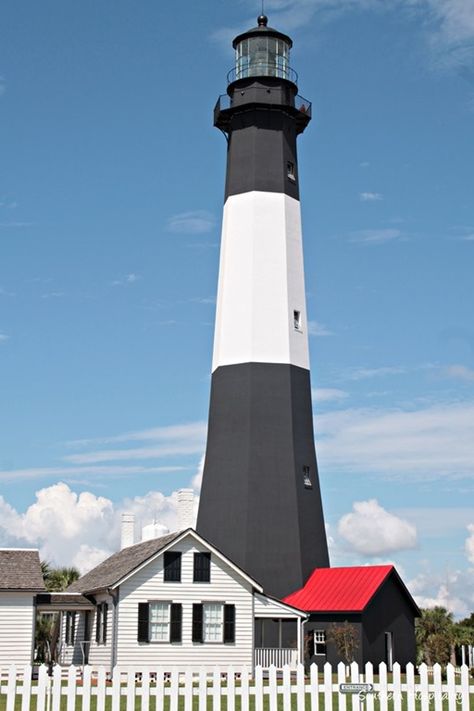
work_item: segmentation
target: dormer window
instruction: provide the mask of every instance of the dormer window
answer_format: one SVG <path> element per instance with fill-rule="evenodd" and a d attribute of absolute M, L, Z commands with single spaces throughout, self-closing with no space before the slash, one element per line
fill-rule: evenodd
<path fill-rule="evenodd" d="M 181 582 L 181 552 L 172 551 L 164 552 L 164 582 Z"/>

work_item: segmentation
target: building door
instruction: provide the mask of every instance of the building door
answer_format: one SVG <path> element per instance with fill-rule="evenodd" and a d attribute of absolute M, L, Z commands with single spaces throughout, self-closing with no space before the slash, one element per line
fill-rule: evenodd
<path fill-rule="evenodd" d="M 393 632 L 385 632 L 385 663 L 386 661 L 388 671 L 391 672 L 393 669 Z"/>

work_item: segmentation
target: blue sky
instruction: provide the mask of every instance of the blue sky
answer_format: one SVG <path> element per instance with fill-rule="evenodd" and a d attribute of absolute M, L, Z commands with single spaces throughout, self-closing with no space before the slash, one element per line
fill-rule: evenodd
<path fill-rule="evenodd" d="M 73 562 L 84 569 L 117 546 L 119 512 L 132 509 L 144 525 L 154 517 L 174 526 L 176 489 L 196 486 L 205 440 L 225 163 L 225 140 L 212 125 L 212 110 L 233 62 L 230 38 L 255 23 L 259 2 L 186 1 L 174 6 L 153 2 L 26 2 L 1 8 L 0 79 L 1 145 L 0 196 L 0 545 L 39 545 L 43 555 L 60 563 Z M 421 603 L 442 602 L 460 615 L 474 608 L 474 344 L 472 275 L 474 259 L 473 143 L 474 99 L 474 7 L 469 0 L 267 0 L 270 24 L 293 36 L 292 66 L 299 72 L 299 93 L 313 101 L 313 121 L 298 143 L 316 433 L 322 490 L 334 564 L 395 562 Z"/>

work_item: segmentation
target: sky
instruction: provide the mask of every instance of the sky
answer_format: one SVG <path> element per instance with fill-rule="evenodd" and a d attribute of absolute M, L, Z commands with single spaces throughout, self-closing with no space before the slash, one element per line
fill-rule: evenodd
<path fill-rule="evenodd" d="M 27 0 L 1 5 L 0 22 L 0 546 L 40 547 L 42 557 L 58 565 L 76 565 L 84 572 L 119 547 L 120 513 L 134 511 L 138 528 L 154 520 L 176 528 L 176 491 L 191 486 L 198 496 L 206 432 L 225 167 L 225 139 L 212 125 L 212 110 L 233 65 L 231 38 L 252 26 L 261 9 L 259 0 L 185 0 L 175 5 L 153 1 Z M 394 563 L 420 605 L 445 604 L 458 618 L 474 611 L 474 199 L 474 6 L 471 0 L 265 0 L 269 24 L 293 37 L 291 64 L 299 75 L 299 93 L 313 102 L 313 119 L 298 144 L 316 444 L 332 565 Z"/>

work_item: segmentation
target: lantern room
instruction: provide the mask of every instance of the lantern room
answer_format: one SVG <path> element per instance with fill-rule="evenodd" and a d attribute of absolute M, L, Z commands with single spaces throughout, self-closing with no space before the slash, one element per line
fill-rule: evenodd
<path fill-rule="evenodd" d="M 235 68 L 229 74 L 228 80 L 231 82 L 252 77 L 274 77 L 288 80 L 296 84 L 297 79 L 296 74 L 290 67 L 289 62 L 290 50 L 292 46 L 292 40 L 287 36 L 267 26 L 268 20 L 265 15 L 260 15 L 257 20 L 258 26 L 236 37 L 232 43 L 236 53 L 235 62 Z"/>

